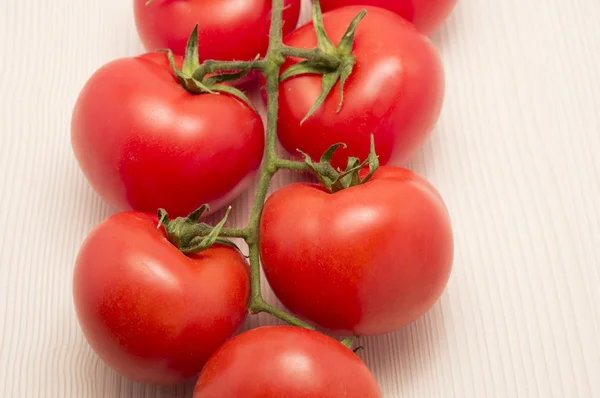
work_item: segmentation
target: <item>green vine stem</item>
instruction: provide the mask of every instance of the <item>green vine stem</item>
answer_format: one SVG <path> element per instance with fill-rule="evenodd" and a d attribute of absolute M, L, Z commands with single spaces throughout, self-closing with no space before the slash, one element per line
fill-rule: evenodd
<path fill-rule="evenodd" d="M 224 241 L 220 238 L 243 238 L 249 247 L 249 259 L 251 275 L 251 298 L 248 311 L 254 315 L 263 312 L 268 313 L 292 325 L 315 330 L 311 325 L 267 303 L 262 296 L 261 286 L 259 242 L 260 221 L 271 178 L 281 169 L 300 171 L 322 171 L 327 179 L 338 181 L 342 176 L 332 168 L 320 163 L 316 165 L 308 161 L 299 161 L 283 159 L 277 155 L 276 150 L 279 85 L 281 68 L 287 57 L 301 58 L 305 60 L 287 78 L 297 74 L 312 73 L 322 74 L 324 83 L 320 101 L 326 97 L 336 81 L 340 80 L 341 86 L 351 71 L 354 64 L 354 57 L 350 54 L 356 25 L 364 15 L 364 11 L 358 15 L 350 26 L 340 45 L 336 48 L 327 37 L 323 29 L 319 0 L 313 0 L 313 19 L 320 45 L 311 49 L 292 48 L 283 44 L 282 36 L 284 0 L 273 0 L 269 45 L 266 56 L 261 59 L 257 58 L 251 61 L 224 61 L 208 60 L 197 66 L 197 38 L 191 37 L 188 44 L 189 60 L 181 71 L 175 68 L 175 72 L 187 89 L 192 92 L 213 93 L 218 90 L 233 94 L 246 101 L 242 93 L 223 90 L 222 84 L 215 84 L 208 75 L 220 72 L 241 72 L 246 73 L 251 70 L 261 71 L 266 80 L 267 104 L 267 116 L 265 150 L 255 199 L 248 225 L 242 229 L 233 229 L 223 228 L 224 218 L 211 234 L 212 241 L 199 239 L 208 234 L 205 224 L 194 225 L 185 219 L 175 220 L 172 228 L 174 240 L 193 251 L 210 243 Z M 343 344 L 350 347 L 354 339 L 345 339 Z M 168 217 L 165 212 L 165 228 L 168 229 Z M 339 143 L 329 151 L 329 158 Z M 191 221 L 197 221 L 198 215 Z"/>
<path fill-rule="evenodd" d="M 273 0 L 270 33 L 270 41 L 263 71 L 266 80 L 267 102 L 267 120 L 265 153 L 254 204 L 248 225 L 248 236 L 246 240 L 249 247 L 249 257 L 251 273 L 251 299 L 249 311 L 255 314 L 262 312 L 266 312 L 290 324 L 313 329 L 312 326 L 266 303 L 262 296 L 261 287 L 259 244 L 259 236 L 260 220 L 271 179 L 282 164 L 276 152 L 276 143 L 279 94 L 279 81 L 280 69 L 285 60 L 285 55 L 283 54 L 282 27 L 283 0 Z"/>

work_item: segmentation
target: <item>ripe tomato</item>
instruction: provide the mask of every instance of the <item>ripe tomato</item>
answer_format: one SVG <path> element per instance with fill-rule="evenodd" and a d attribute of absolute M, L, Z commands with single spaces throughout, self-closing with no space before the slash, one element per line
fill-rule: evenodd
<path fill-rule="evenodd" d="M 439 57 L 431 41 L 403 19 L 389 11 L 377 8 L 353 6 L 337 9 L 323 15 L 325 29 L 334 44 L 338 43 L 350 22 L 362 9 L 366 8 L 368 13 L 359 24 L 355 35 L 354 54 L 356 58 L 356 67 L 346 82 L 343 108 L 337 113 L 340 96 L 339 81 L 324 103 L 300 126 L 301 121 L 315 102 L 321 91 L 321 75 L 301 75 L 286 80 L 279 86 L 280 104 L 278 128 L 278 138 L 288 152 L 295 153 L 298 148 L 317 160 L 331 145 L 341 142 L 347 144 L 347 149 L 338 151 L 334 156 L 332 165 L 345 169 L 348 155 L 364 160 L 368 154 L 371 133 L 375 136 L 376 150 L 382 163 L 404 164 L 423 143 L 435 124 L 441 110 L 444 88 L 442 65 Z M 296 30 L 285 39 L 286 44 L 294 47 L 309 48 L 316 46 L 316 37 L 311 23 Z M 295 63 L 298 59 L 290 59 L 283 65 L 283 70 Z"/>
<path fill-rule="evenodd" d="M 337 341 L 320 333 L 302 328 L 287 326 L 257 328 L 239 335 L 227 342 L 211 357 L 202 371 L 195 388 L 193 398 L 221 398 L 230 397 L 259 398 L 378 398 L 382 396 L 373 376 L 361 360 L 350 350 Z"/>
<path fill-rule="evenodd" d="M 153 53 L 137 57 L 120 59 L 109 63 L 97 71 L 83 88 L 73 112 L 72 125 L 72 143 L 75 154 L 85 175 L 101 197 L 118 210 L 136 210 L 154 212 L 163 207 L 173 216 L 185 216 L 207 202 L 213 210 L 228 203 L 248 186 L 261 162 L 264 143 L 263 125 L 260 117 L 243 102 L 229 95 L 190 94 L 179 85 L 164 53 Z"/>
<path fill-rule="evenodd" d="M 449 277 L 453 256 L 453 240 L 448 213 L 441 197 L 427 181 L 407 169 L 385 166 L 379 169 L 368 182 L 331 194 L 319 185 L 303 183 L 289 185 L 275 192 L 266 202 L 260 226 L 260 246 L 264 272 L 275 294 L 290 310 L 322 327 L 341 334 L 374 335 L 393 331 L 406 325 L 425 313 L 441 295 Z"/>
<path fill-rule="evenodd" d="M 95 228 L 82 246 L 76 262 L 73 289 L 76 312 L 85 336 L 93 349 L 105 362 L 123 376 L 137 381 L 158 384 L 178 383 L 196 375 L 213 352 L 242 325 L 245 318 L 250 288 L 248 265 L 240 253 L 229 246 L 214 246 L 198 254 L 186 256 L 174 247 L 167 239 L 163 229 L 157 229 L 157 217 L 145 213 L 127 212 L 114 215 Z"/>
<path fill-rule="evenodd" d="M 323 11 L 327 11 L 333 9 L 351 5 L 364 5 L 380 7 L 393 11 L 414 24 L 422 33 L 429 34 L 436 30 L 445 20 L 451 12 L 456 4 L 458 0 L 321 0 L 320 3 Z"/>
<path fill-rule="evenodd" d="M 150 51 L 163 48 L 172 50 L 175 54 L 184 55 L 186 42 L 195 25 L 198 24 L 199 46 L 200 60 L 212 59 L 221 60 L 251 60 L 259 53 L 264 55 L 268 46 L 271 5 L 271 0 L 156 0 L 146 6 L 146 0 L 134 0 L 134 8 L 136 25 L 143 44 Z M 292 31 L 296 26 L 300 11 L 301 0 L 286 0 L 284 14 L 284 34 Z"/>

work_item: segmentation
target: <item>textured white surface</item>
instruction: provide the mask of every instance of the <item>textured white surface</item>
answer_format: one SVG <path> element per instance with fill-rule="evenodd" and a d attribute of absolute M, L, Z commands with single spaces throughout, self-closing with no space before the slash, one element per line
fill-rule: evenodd
<path fill-rule="evenodd" d="M 427 316 L 398 333 L 362 340 L 365 350 L 360 353 L 378 379 L 386 397 L 569 397 L 600 397 L 600 55 L 600 5 L 597 0 L 464 0 L 442 31 L 433 38 L 444 58 L 447 76 L 447 100 L 438 128 L 410 167 L 430 178 L 445 198 L 453 218 L 456 235 L 455 271 L 441 301 Z M 92 227 L 111 213 L 86 183 L 72 155 L 69 140 L 70 113 L 80 87 L 95 69 L 112 58 L 140 53 L 129 0 L 1 0 L 0 5 L 0 190 L 0 398 L 190 397 L 193 384 L 165 389 L 132 383 L 111 372 L 88 348 L 77 326 L 71 301 L 71 279 L 73 262 L 80 243 Z M 239 211 L 232 219 L 241 226 L 252 195 L 245 195 L 234 204 Z M 248 321 L 250 326 L 272 322 L 262 315 Z M 289 180 L 288 175 L 277 176 L 275 187 Z"/>

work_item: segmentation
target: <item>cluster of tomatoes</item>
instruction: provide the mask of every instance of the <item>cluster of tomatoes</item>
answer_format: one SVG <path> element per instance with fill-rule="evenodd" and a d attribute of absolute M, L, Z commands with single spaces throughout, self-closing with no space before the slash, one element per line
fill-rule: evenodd
<path fill-rule="evenodd" d="M 274 164 L 264 164 L 265 140 L 263 121 L 237 84 L 206 68 L 205 60 L 250 61 L 266 56 L 270 40 L 271 0 L 134 0 L 136 25 L 147 50 L 170 49 L 112 61 L 95 72 L 81 92 L 72 117 L 72 146 L 83 172 L 97 193 L 119 212 L 96 226 L 82 246 L 75 266 L 73 292 L 78 319 L 88 343 L 105 362 L 123 376 L 145 383 L 174 384 L 199 375 L 193 398 L 262 397 L 381 397 L 375 378 L 349 347 L 313 329 L 295 326 L 261 327 L 231 337 L 240 329 L 253 302 L 262 301 L 256 272 L 250 272 L 259 257 L 271 288 L 287 309 L 320 330 L 346 336 L 369 336 L 396 331 L 425 313 L 441 296 L 449 277 L 453 255 L 453 240 L 448 213 L 440 195 L 425 179 L 401 167 L 419 149 L 436 123 L 443 102 L 444 82 L 440 58 L 428 37 L 450 13 L 456 0 L 321 0 L 313 23 L 295 29 L 300 11 L 300 0 L 284 0 L 282 48 L 320 51 L 321 60 L 351 60 L 350 69 L 332 72 L 303 52 L 309 58 L 287 57 L 278 72 L 301 71 L 282 78 L 278 86 L 276 132 L 279 142 L 292 156 L 300 151 L 306 161 L 281 161 L 278 167 L 315 172 L 320 183 L 296 183 L 281 188 L 255 206 L 256 229 L 227 230 L 200 223 L 202 210 L 223 208 L 248 187 L 258 172 L 272 178 Z M 231 236 L 245 239 L 250 248 L 250 268 L 246 257 L 228 240 Z M 330 44 L 351 43 L 347 55 Z M 349 29 L 363 8 L 367 13 L 355 28 Z M 256 74 L 239 73 L 245 81 L 258 78 Z M 198 39 L 190 48 L 192 30 Z"/>

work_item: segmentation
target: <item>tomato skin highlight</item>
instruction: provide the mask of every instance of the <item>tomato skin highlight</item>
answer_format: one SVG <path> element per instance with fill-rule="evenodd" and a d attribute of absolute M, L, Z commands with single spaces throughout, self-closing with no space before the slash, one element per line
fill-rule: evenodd
<path fill-rule="evenodd" d="M 325 329 L 340 334 L 365 336 L 390 332 L 405 326 L 422 315 L 433 306 L 443 292 L 450 274 L 453 257 L 453 240 L 449 216 L 443 201 L 435 189 L 425 180 L 409 170 L 390 166 L 382 166 L 367 183 L 330 194 L 317 184 L 299 183 L 286 186 L 274 193 L 265 204 L 260 227 L 260 251 L 264 272 L 275 294 L 289 310 Z"/>
<path fill-rule="evenodd" d="M 152 212 L 164 207 L 172 216 L 186 216 L 206 202 L 215 210 L 225 205 L 247 188 L 261 163 L 264 145 L 264 129 L 260 117 L 240 100 L 225 94 L 190 94 L 181 87 L 175 78 L 164 53 L 151 53 L 139 57 L 125 58 L 110 62 L 93 74 L 81 92 L 73 112 L 72 123 L 72 146 L 77 159 L 87 179 L 102 198 L 117 210 L 135 210 Z"/>
<path fill-rule="evenodd" d="M 425 141 L 436 123 L 442 107 L 444 92 L 444 80 L 441 60 L 431 41 L 398 15 L 380 8 L 352 6 L 333 10 L 323 15 L 325 29 L 334 44 L 338 43 L 350 22 L 363 8 L 367 10 L 367 14 L 357 27 L 353 53 L 356 57 L 356 65 L 345 85 L 343 109 L 337 112 L 340 100 L 339 81 L 322 105 L 300 126 L 301 121 L 319 96 L 322 87 L 320 75 L 301 75 L 286 80 L 279 85 L 280 106 L 278 125 L 278 137 L 285 150 L 298 156 L 297 148 L 317 160 L 331 145 L 341 142 L 347 144 L 347 149 L 338 151 L 334 156 L 332 163 L 335 167 L 345 168 L 349 155 L 364 160 L 368 156 L 371 133 L 375 137 L 376 150 L 382 164 L 404 165 Z M 316 37 L 311 23 L 297 29 L 285 38 L 284 43 L 293 47 L 310 48 L 316 46 Z M 282 71 L 299 61 L 298 59 L 288 59 L 283 66 Z"/>
<path fill-rule="evenodd" d="M 369 6 L 380 7 L 396 13 L 412 23 L 422 32 L 429 35 L 439 28 L 441 24 L 445 21 L 452 11 L 457 3 L 457 0 L 320 0 L 321 7 L 324 12 L 334 9 L 352 5 Z"/>
<path fill-rule="evenodd" d="M 314 331 L 293 326 L 272 326 L 254 329 L 241 334 L 226 342 L 209 360 L 200 375 L 194 391 L 193 398 L 319 398 L 378 398 L 383 397 L 373 376 L 363 362 L 350 350 L 334 339 Z"/>
<path fill-rule="evenodd" d="M 242 255 L 232 247 L 214 246 L 196 255 L 186 256 L 168 242 L 163 229 L 157 229 L 157 216 L 136 212 L 116 213 L 97 226 L 86 239 L 78 255 L 74 271 L 73 290 L 75 307 L 79 323 L 88 342 L 97 354 L 118 373 L 135 381 L 156 384 L 175 384 L 194 377 L 212 353 L 228 338 L 240 328 L 246 316 L 250 290 L 249 267 Z"/>
<path fill-rule="evenodd" d="M 160 49 L 171 49 L 175 54 L 184 55 L 186 42 L 195 25 L 198 24 L 199 46 L 200 61 L 211 59 L 226 61 L 235 60 L 252 60 L 257 54 L 265 55 L 268 46 L 271 9 L 271 0 L 157 0 L 146 6 L 146 0 L 134 0 L 134 12 L 137 29 L 144 47 L 149 51 Z M 301 5 L 301 0 L 285 0 L 283 18 L 285 35 L 293 30 L 297 24 Z"/>

